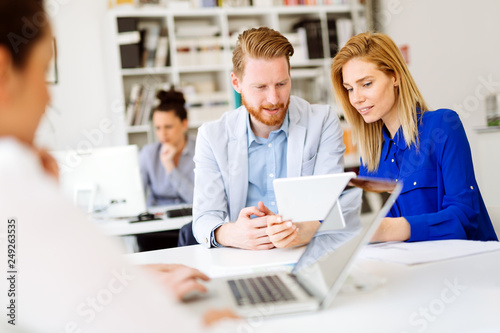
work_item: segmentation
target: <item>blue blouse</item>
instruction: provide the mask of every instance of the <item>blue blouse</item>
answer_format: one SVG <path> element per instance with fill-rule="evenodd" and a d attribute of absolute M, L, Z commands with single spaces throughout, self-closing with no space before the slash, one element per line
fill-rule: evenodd
<path fill-rule="evenodd" d="M 170 205 L 186 203 L 193 203 L 194 177 L 194 163 L 193 159 L 195 147 L 195 139 L 189 136 L 180 158 L 177 166 L 168 175 L 160 159 L 161 143 L 158 142 L 146 145 L 141 150 L 139 157 L 140 166 L 143 185 L 147 194 L 147 206 Z"/>
<path fill-rule="evenodd" d="M 446 108 L 434 111 L 428 111 L 419 116 L 419 148 L 407 147 L 400 127 L 393 140 L 384 125 L 383 134 L 384 139 L 379 167 L 373 172 L 368 172 L 361 160 L 360 176 L 387 178 L 403 182 L 403 189 L 387 216 L 392 217 L 405 217 L 411 227 L 411 236 L 409 241 L 419 241 L 443 239 L 498 240 L 485 206 L 475 178 L 470 147 L 462 124 L 457 113 Z"/>

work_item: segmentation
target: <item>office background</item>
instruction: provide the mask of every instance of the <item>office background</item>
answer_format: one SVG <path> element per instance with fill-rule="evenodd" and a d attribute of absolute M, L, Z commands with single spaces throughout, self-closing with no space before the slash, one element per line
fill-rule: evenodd
<path fill-rule="evenodd" d="M 379 29 L 389 34 L 399 46 L 406 46 L 409 59 L 409 67 L 430 107 L 434 109 L 445 107 L 454 109 L 461 115 L 472 149 L 477 177 L 487 205 L 498 205 L 494 198 L 500 183 L 497 170 L 500 165 L 500 155 L 495 152 L 500 141 L 500 130 L 492 131 L 477 130 L 486 125 L 486 114 L 483 97 L 488 92 L 500 89 L 500 43 L 494 38 L 500 31 L 500 2 L 493 0 L 480 0 L 475 2 L 463 0 L 379 0 L 375 13 L 379 19 Z M 117 101 L 109 100 L 108 90 L 110 85 L 107 68 L 105 30 L 105 15 L 108 8 L 108 0 L 47 0 L 48 10 L 53 20 L 58 49 L 58 85 L 51 86 L 52 98 L 51 105 L 37 135 L 37 141 L 51 149 L 76 149 L 83 146 L 89 148 L 113 145 L 124 140 L 125 132 Z"/>

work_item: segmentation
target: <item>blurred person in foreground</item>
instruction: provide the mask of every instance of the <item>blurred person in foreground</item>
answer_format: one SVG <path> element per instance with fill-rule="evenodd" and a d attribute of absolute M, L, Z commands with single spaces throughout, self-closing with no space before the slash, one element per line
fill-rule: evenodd
<path fill-rule="evenodd" d="M 14 281 L 16 291 L 15 315 L 12 324 L 29 331 L 54 332 L 165 332 L 169 331 L 200 332 L 203 328 L 202 320 L 185 311 L 175 300 L 191 290 L 204 290 L 198 279 L 209 279 L 199 271 L 180 265 L 151 265 L 141 268 L 128 264 L 122 255 L 117 244 L 100 233 L 94 225 L 60 194 L 57 186 L 58 170 L 56 162 L 46 151 L 35 146 L 34 135 L 49 100 L 49 94 L 46 85 L 46 72 L 53 54 L 53 39 L 51 27 L 41 1 L 33 0 L 17 0 L 0 2 L 0 222 L 0 234 L 6 235 L 12 262 L 4 261 L 4 272 L 15 269 L 19 275 L 1 279 L 0 290 L 8 290 Z M 226 312 L 214 312 L 205 317 L 210 323 L 233 313 Z M 1 258 L 7 258 L 7 247 L 2 240 Z M 3 291 L 1 304 L 12 304 Z"/>

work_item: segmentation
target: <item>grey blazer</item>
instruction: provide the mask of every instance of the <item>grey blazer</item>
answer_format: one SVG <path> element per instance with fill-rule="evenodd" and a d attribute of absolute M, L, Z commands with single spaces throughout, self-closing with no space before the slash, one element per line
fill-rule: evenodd
<path fill-rule="evenodd" d="M 195 151 L 195 180 L 193 210 L 193 233 L 198 242 L 208 247 L 211 246 L 211 232 L 221 224 L 236 221 L 240 212 L 245 206 L 247 198 L 248 180 L 248 158 L 246 118 L 249 112 L 242 106 L 226 113 L 218 120 L 204 124 L 199 128 Z M 343 172 L 345 146 L 342 139 L 343 134 L 338 118 L 328 105 L 312 105 L 299 97 L 291 96 L 288 112 L 289 116 L 289 127 L 287 155 L 287 177 L 292 177 Z"/>

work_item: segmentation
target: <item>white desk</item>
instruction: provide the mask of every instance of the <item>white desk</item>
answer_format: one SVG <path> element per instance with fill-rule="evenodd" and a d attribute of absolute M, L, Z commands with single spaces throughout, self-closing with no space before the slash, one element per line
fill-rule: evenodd
<path fill-rule="evenodd" d="M 135 264 L 164 263 L 175 263 L 184 264 L 198 269 L 210 277 L 214 277 L 249 273 L 255 270 L 263 270 L 282 269 L 282 266 L 276 267 L 278 262 L 282 265 L 292 264 L 296 263 L 298 259 L 305 249 L 305 246 L 292 249 L 275 249 L 268 251 L 249 251 L 240 249 L 228 248 L 218 248 L 206 249 L 202 244 L 190 246 L 173 248 L 169 249 L 130 254 L 126 256 Z"/>
<path fill-rule="evenodd" d="M 500 251 L 486 253 L 444 261 L 410 266 L 364 259 L 358 259 L 355 266 L 361 270 L 385 279 L 385 283 L 371 290 L 362 292 L 340 292 L 328 309 L 322 311 L 271 318 L 254 318 L 240 324 L 242 332 L 334 332 L 440 332 L 500 332 Z M 253 258 L 254 263 L 270 263 L 277 258 L 290 261 L 299 257 L 303 249 L 259 251 L 254 252 L 227 248 L 221 249 L 206 249 L 200 245 L 127 255 L 134 263 L 181 263 L 195 267 L 212 276 L 214 265 L 225 266 L 229 259 L 237 263 L 245 258 Z"/>
<path fill-rule="evenodd" d="M 137 222 L 132 223 L 129 221 L 137 219 L 121 219 L 101 217 L 91 217 L 92 220 L 102 229 L 105 234 L 112 236 L 121 236 L 127 252 L 130 253 L 137 252 L 138 248 L 135 235 L 149 233 L 173 230 L 178 230 L 186 224 L 192 221 L 192 216 L 186 216 L 173 218 L 169 218 L 164 214 L 160 216 L 161 220 Z M 152 207 L 147 210 L 151 213 L 163 213 L 168 209 L 183 208 L 187 205 L 176 205 L 174 206 L 168 206 Z"/>
<path fill-rule="evenodd" d="M 138 222 L 132 223 L 127 219 L 94 220 L 102 229 L 105 234 L 115 236 L 127 236 L 155 232 L 173 230 L 177 230 L 192 220 L 192 216 L 183 216 L 185 217 L 169 218 L 164 218 L 161 220 Z"/>
<path fill-rule="evenodd" d="M 96 224 L 100 226 L 105 234 L 113 236 L 127 236 L 155 232 L 173 230 L 177 230 L 187 223 L 191 222 L 192 218 L 191 216 L 186 216 L 173 218 L 169 218 L 163 213 L 168 209 L 184 208 L 189 206 L 182 204 L 178 205 L 150 207 L 147 211 L 154 214 L 161 213 L 163 214 L 157 216 L 162 220 L 139 222 L 130 223 L 131 220 L 138 220 L 136 219 L 125 219 L 109 218 L 104 215 L 90 217 Z"/>

